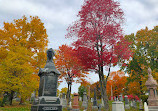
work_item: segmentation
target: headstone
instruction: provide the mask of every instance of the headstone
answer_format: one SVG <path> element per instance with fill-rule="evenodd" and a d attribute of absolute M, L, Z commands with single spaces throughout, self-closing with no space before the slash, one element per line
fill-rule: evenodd
<path fill-rule="evenodd" d="M 86 110 L 88 105 L 87 95 L 85 91 L 83 94 L 83 98 L 82 107 L 84 107 Z"/>
<path fill-rule="evenodd" d="M 69 105 L 70 109 L 72 106 L 72 102 L 70 100 Z"/>
<path fill-rule="evenodd" d="M 130 103 L 130 106 L 133 107 L 134 107 L 133 103 L 133 99 Z"/>
<path fill-rule="evenodd" d="M 113 102 L 112 103 L 112 111 L 125 111 L 124 107 L 124 103 L 120 101 L 115 101 Z"/>
<path fill-rule="evenodd" d="M 53 60 L 53 58 L 55 54 L 55 53 L 52 48 L 51 48 L 47 50 L 47 60 L 46 64 L 44 68 L 40 68 L 39 71 L 38 76 L 40 77 L 40 81 L 38 95 L 38 100 L 37 98 L 31 107 L 31 111 L 42 111 L 49 110 L 58 111 L 62 111 L 62 105 L 60 103 L 60 99 L 56 96 L 57 94 L 57 85 L 58 77 L 60 74 L 55 67 Z"/>
<path fill-rule="evenodd" d="M 20 102 L 20 98 L 15 98 L 16 100 L 16 102 Z"/>
<path fill-rule="evenodd" d="M 103 98 L 101 98 L 102 102 L 101 106 L 102 104 L 102 107 L 104 107 L 104 103 Z"/>
<path fill-rule="evenodd" d="M 102 105 L 103 104 L 99 104 L 98 107 L 98 111 L 101 111 Z"/>
<path fill-rule="evenodd" d="M 61 103 L 63 108 L 67 107 L 67 101 L 65 97 L 65 93 L 62 94 Z"/>
<path fill-rule="evenodd" d="M 79 97 L 79 101 L 82 101 L 82 97 Z"/>
<path fill-rule="evenodd" d="M 78 94 L 76 93 L 75 92 L 74 96 L 72 108 L 72 111 L 79 111 L 78 98 Z"/>
<path fill-rule="evenodd" d="M 92 109 L 98 109 L 97 103 L 96 90 L 94 88 L 94 96 Z"/>
<path fill-rule="evenodd" d="M 143 111 L 143 107 L 142 100 L 140 100 L 139 103 L 139 110 L 142 110 Z"/>
<path fill-rule="evenodd" d="M 144 111 L 149 111 L 148 107 L 146 102 L 144 102 Z"/>
<path fill-rule="evenodd" d="M 145 84 L 146 85 L 148 90 L 149 90 L 149 96 L 147 102 L 148 100 L 148 106 L 151 106 L 156 107 L 157 106 L 158 108 L 158 100 L 157 91 L 157 87 L 158 85 L 156 80 L 154 80 L 154 79 L 151 73 L 152 73 L 150 68 L 148 68 L 148 79 Z"/>
<path fill-rule="evenodd" d="M 123 96 L 121 95 L 123 94 L 119 95 L 119 101 L 123 101 Z"/>
<path fill-rule="evenodd" d="M 93 98 L 91 98 L 91 102 L 93 102 Z"/>
<path fill-rule="evenodd" d="M 137 107 L 135 99 L 133 102 L 133 106 L 136 110 Z"/>
<path fill-rule="evenodd" d="M 128 97 L 127 95 L 124 96 L 125 100 L 125 109 L 130 109 Z"/>
<path fill-rule="evenodd" d="M 116 97 L 114 97 L 114 101 L 117 101 Z"/>

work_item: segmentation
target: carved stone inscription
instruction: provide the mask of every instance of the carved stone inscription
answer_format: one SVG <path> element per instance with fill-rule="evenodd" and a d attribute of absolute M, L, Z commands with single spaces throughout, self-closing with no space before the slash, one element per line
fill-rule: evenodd
<path fill-rule="evenodd" d="M 54 110 L 58 110 L 58 108 L 56 107 L 44 107 L 42 108 L 44 111 L 47 110 L 52 110 L 50 111 Z"/>
<path fill-rule="evenodd" d="M 45 76 L 45 85 L 44 92 L 44 96 L 56 96 L 57 88 L 57 75 L 47 75 L 49 76 Z"/>

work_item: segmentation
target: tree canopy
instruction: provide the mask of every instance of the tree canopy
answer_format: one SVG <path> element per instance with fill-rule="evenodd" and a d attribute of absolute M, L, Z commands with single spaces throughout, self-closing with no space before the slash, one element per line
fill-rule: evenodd
<path fill-rule="evenodd" d="M 125 36 L 126 40 L 127 40 L 132 43 L 129 45 L 133 53 L 133 57 L 132 58 L 128 60 L 128 63 L 126 67 L 126 71 L 130 74 L 130 78 L 128 79 L 128 83 L 132 82 L 130 83 L 131 86 L 135 85 L 135 87 L 138 82 L 141 89 L 136 91 L 142 91 L 136 94 L 143 94 L 144 90 L 146 89 L 144 84 L 147 78 L 147 69 L 150 67 L 152 70 L 152 74 L 157 81 L 158 81 L 158 45 L 158 26 L 156 26 L 152 29 L 148 29 L 148 27 L 144 28 L 146 29 L 141 29 L 136 32 L 136 34 L 132 33 L 133 34 L 127 35 Z"/>
<path fill-rule="evenodd" d="M 97 72 L 99 75 L 100 84 L 101 88 L 102 95 L 106 109 L 109 109 L 107 96 L 106 93 L 106 85 L 107 79 L 105 81 L 104 78 L 103 66 L 109 67 L 109 72 L 107 76 L 108 79 L 108 77 L 110 73 L 110 66 L 115 65 L 119 62 L 123 62 L 123 64 L 127 58 L 128 60 L 131 55 L 130 51 L 128 47 L 128 42 L 124 40 L 124 39 L 121 26 L 124 20 L 123 16 L 124 14 L 118 2 L 111 0 L 85 0 L 78 14 L 79 19 L 73 23 L 68 28 L 68 34 L 65 36 L 69 38 L 75 37 L 75 41 L 76 40 L 73 44 L 75 47 L 78 56 L 87 69 L 93 70 Z"/>
<path fill-rule="evenodd" d="M 0 92 L 4 93 L 7 92 L 13 94 L 16 92 L 21 96 L 21 99 L 26 99 L 26 97 L 30 96 L 33 91 L 38 89 L 38 84 L 39 79 L 37 75 L 34 74 L 38 72 L 38 68 L 42 66 L 45 60 L 45 52 L 47 45 L 48 41 L 46 31 L 44 25 L 38 17 L 32 17 L 28 18 L 24 16 L 20 19 L 14 20 L 12 23 L 4 22 L 4 26 L 0 29 L 0 77 Z"/>

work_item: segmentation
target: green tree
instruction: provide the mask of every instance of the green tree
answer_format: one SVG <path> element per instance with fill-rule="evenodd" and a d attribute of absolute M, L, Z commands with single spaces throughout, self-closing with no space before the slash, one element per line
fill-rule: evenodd
<path fill-rule="evenodd" d="M 86 92 L 87 92 L 87 91 L 86 87 L 81 85 L 78 89 L 78 92 L 79 96 L 83 98 L 83 93 Z"/>
<path fill-rule="evenodd" d="M 133 53 L 133 57 L 132 58 L 127 65 L 126 70 L 130 75 L 130 77 L 128 79 L 128 83 L 130 82 L 134 82 L 134 81 L 139 83 L 140 84 L 141 94 L 143 94 L 143 92 L 145 89 L 144 85 L 145 81 L 147 78 L 147 70 L 149 66 L 151 68 L 153 72 L 153 76 L 156 78 L 158 78 L 157 76 L 158 72 L 158 37 L 158 26 L 155 26 L 154 28 L 150 30 L 146 27 L 145 29 L 142 29 L 138 31 L 136 32 L 138 33 L 134 34 L 126 35 L 125 37 L 128 41 L 133 42 L 130 45 L 130 47 Z"/>

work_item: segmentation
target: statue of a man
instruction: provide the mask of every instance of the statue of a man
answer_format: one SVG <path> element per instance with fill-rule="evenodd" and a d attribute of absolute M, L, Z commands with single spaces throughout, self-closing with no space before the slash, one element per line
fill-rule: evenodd
<path fill-rule="evenodd" d="M 47 62 L 52 62 L 53 60 L 54 55 L 55 57 L 55 51 L 51 48 L 47 50 Z"/>

